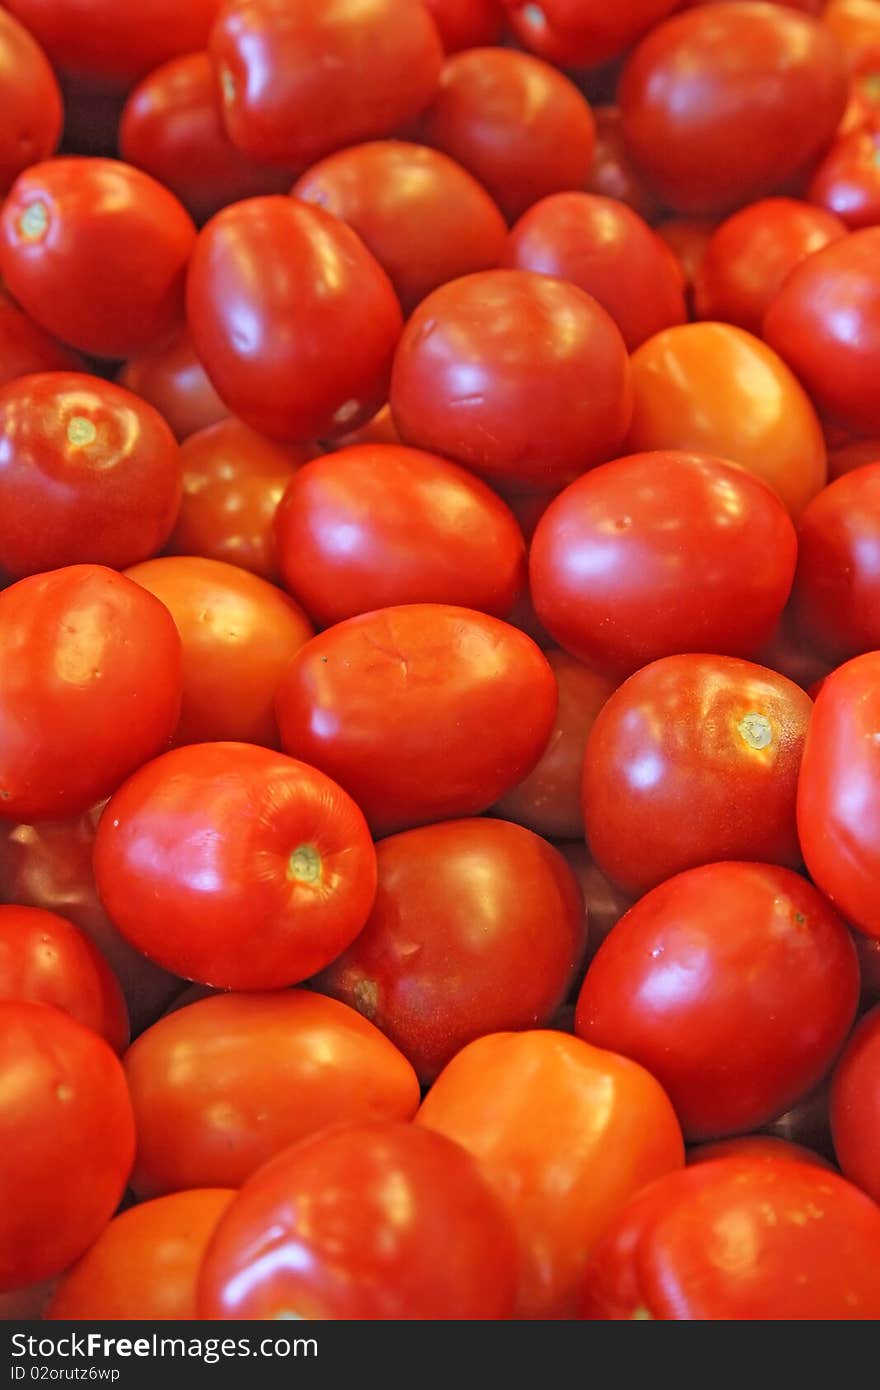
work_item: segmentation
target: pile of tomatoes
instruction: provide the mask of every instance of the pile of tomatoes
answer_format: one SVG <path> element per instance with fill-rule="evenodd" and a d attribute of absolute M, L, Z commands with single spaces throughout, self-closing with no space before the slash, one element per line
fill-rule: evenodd
<path fill-rule="evenodd" d="M 0 1301 L 7 1319 L 880 1319 L 880 0 L 140 0 L 5 0 L 0 16 Z"/>

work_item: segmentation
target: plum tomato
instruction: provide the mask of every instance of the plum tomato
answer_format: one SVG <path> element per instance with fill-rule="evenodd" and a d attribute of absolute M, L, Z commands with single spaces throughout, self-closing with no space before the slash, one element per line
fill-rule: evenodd
<path fill-rule="evenodd" d="M 514 34 L 521 44 L 549 61 L 568 67 L 594 67 L 621 55 L 646 33 L 679 8 L 682 0 L 628 0 L 622 4 L 609 4 L 607 0 L 529 0 L 504 0 Z"/>
<path fill-rule="evenodd" d="M 119 384 L 152 404 L 164 418 L 177 439 L 181 440 L 228 417 L 229 411 L 218 396 L 197 356 L 188 330 L 183 329 L 159 346 L 129 359 L 122 368 L 117 379 Z"/>
<path fill-rule="evenodd" d="M 834 1070 L 831 1086 L 831 1126 L 836 1156 L 844 1175 L 876 1201 L 880 1201 L 880 1006 L 863 1017 L 854 1031 Z"/>
<path fill-rule="evenodd" d="M 880 642 L 880 461 L 849 471 L 816 496 L 802 514 L 798 530 L 798 559 L 793 600 L 798 625 L 808 640 L 838 664 L 860 653 L 878 650 Z"/>
<path fill-rule="evenodd" d="M 609 198 L 623 203 L 648 222 L 655 222 L 660 210 L 658 202 L 633 163 L 624 139 L 619 108 L 611 104 L 594 106 L 595 142 L 592 166 L 584 186 L 587 192 Z"/>
<path fill-rule="evenodd" d="M 494 45 L 501 38 L 504 21 L 503 0 L 423 0 L 437 27 L 445 52 L 449 54 L 468 48 Z"/>
<path fill-rule="evenodd" d="M 6 194 L 20 173 L 29 166 L 51 156 L 57 147 L 61 134 L 64 114 L 60 87 L 46 55 L 30 32 L 4 7 L 0 12 L 0 106 L 4 115 L 0 132 L 0 200 Z"/>
<path fill-rule="evenodd" d="M 49 335 L 20 308 L 0 283 L 0 388 L 20 377 L 47 371 L 76 371 L 83 365 L 77 355 Z"/>
<path fill-rule="evenodd" d="M 835 143 L 814 173 L 807 192 L 810 201 L 836 215 L 852 230 L 880 224 L 880 128 L 854 130 Z"/>

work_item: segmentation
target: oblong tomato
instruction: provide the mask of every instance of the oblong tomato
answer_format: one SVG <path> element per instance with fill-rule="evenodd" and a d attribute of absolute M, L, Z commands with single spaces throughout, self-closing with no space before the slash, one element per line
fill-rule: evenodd
<path fill-rule="evenodd" d="M 189 332 L 184 329 L 162 344 L 130 358 L 122 368 L 117 379 L 122 386 L 151 403 L 164 418 L 177 438 L 181 440 L 226 418 L 230 413 L 217 394 L 195 352 Z"/>
<path fill-rule="evenodd" d="M 880 646 L 880 510 L 880 461 L 845 473 L 814 498 L 801 517 L 798 530 L 798 561 L 792 604 L 799 626 L 808 641 L 837 663 Z"/>
<path fill-rule="evenodd" d="M 57 80 L 45 54 L 27 28 L 18 22 L 5 8 L 0 13 L 0 104 L 3 110 L 3 124 L 0 133 L 0 197 L 4 196 L 21 170 L 52 155 L 60 139 L 64 116 L 61 94 Z"/>
<path fill-rule="evenodd" d="M 861 1019 L 837 1063 L 832 1077 L 830 1110 L 832 1133 L 836 1157 L 845 1176 L 876 1200 L 880 1202 L 880 1008 L 875 1008 Z"/>
<path fill-rule="evenodd" d="M 59 343 L 22 310 L 0 285 L 0 387 L 22 376 L 48 371 L 75 371 L 82 365 L 76 354 Z"/>

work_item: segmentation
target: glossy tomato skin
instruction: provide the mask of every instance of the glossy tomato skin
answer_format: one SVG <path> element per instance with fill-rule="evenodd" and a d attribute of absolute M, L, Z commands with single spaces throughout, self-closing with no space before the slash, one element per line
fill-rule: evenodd
<path fill-rule="evenodd" d="M 688 1140 L 699 1140 L 746 1132 L 768 1122 L 807 1092 L 826 1073 L 851 1027 L 859 997 L 858 962 L 848 929 L 811 884 L 785 868 L 751 863 L 708 864 L 668 880 L 642 898 L 613 929 L 590 964 L 578 1000 L 575 1028 L 581 1038 L 635 1059 L 652 1072 L 668 1092 Z"/>
<path fill-rule="evenodd" d="M 469 1150 L 513 1219 L 520 1247 L 519 1318 L 565 1318 L 573 1315 L 577 1289 L 592 1246 L 630 1196 L 651 1179 L 682 1165 L 684 1152 L 679 1126 L 664 1091 L 642 1067 L 562 1033 L 538 1031 L 489 1035 L 468 1045 L 450 1062 L 428 1093 L 417 1116 L 417 1124 L 441 1132 Z"/>
<path fill-rule="evenodd" d="M 880 59 L 880 18 L 873 0 L 828 0 L 823 15 L 823 23 L 832 33 L 842 48 L 850 69 L 857 71 L 864 66 Z"/>
<path fill-rule="evenodd" d="M 84 811 L 109 794 L 133 770 L 166 746 L 177 720 L 180 701 L 180 640 L 171 618 L 161 604 L 129 580 L 101 566 L 78 565 L 21 580 L 0 594 L 0 640 L 8 658 L 0 675 L 0 694 L 5 716 L 0 743 L 0 763 L 3 767 L 2 816 L 7 820 L 64 818 Z"/>
<path fill-rule="evenodd" d="M 57 914 L 30 907 L 0 905 L 0 998 L 31 1001 L 55 1006 L 104 1038 L 117 1053 L 127 1046 L 129 1036 L 128 1014 L 120 986 L 107 962 L 85 934 Z"/>
<path fill-rule="evenodd" d="M 712 1141 L 692 1147 L 688 1153 L 688 1166 L 731 1157 L 747 1157 L 752 1158 L 765 1157 L 781 1161 L 794 1161 L 834 1171 L 832 1162 L 809 1148 L 772 1135 L 762 1134 L 752 1134 L 721 1140 Z"/>
<path fill-rule="evenodd" d="M 625 134 L 634 156 L 664 202 L 681 213 L 721 214 L 780 189 L 788 180 L 804 172 L 831 143 L 846 104 L 846 77 L 837 44 L 815 19 L 775 6 L 736 3 L 706 5 L 674 17 L 656 27 L 637 47 L 624 68 L 618 93 Z"/>
<path fill-rule="evenodd" d="M 468 48 L 494 45 L 501 37 L 504 20 L 503 0 L 424 0 L 425 7 L 432 16 L 439 33 L 445 52 L 449 54 Z"/>
<path fill-rule="evenodd" d="M 343 449 L 309 463 L 291 479 L 275 518 L 276 551 L 283 583 L 323 627 L 353 616 L 397 604 L 441 601 L 506 617 L 525 583 L 525 545 L 514 515 L 490 488 L 460 467 L 434 455 L 400 446 L 377 444 Z"/>
<path fill-rule="evenodd" d="M 808 194 L 810 201 L 835 214 L 852 230 L 880 224 L 880 129 L 855 129 L 835 143 L 815 172 L 809 186 Z"/>
<path fill-rule="evenodd" d="M 331 155 L 306 171 L 293 186 L 293 196 L 334 214 L 353 228 L 389 275 L 406 316 L 431 290 L 460 276 L 498 266 L 508 230 L 499 209 L 474 177 L 440 151 L 402 141 L 387 140 L 356 145 Z"/>
<path fill-rule="evenodd" d="M 730 657 L 687 654 L 664 658 L 641 669 L 617 689 L 599 713 L 588 738 L 583 777 L 583 804 L 588 843 L 599 867 L 628 893 L 642 894 L 680 871 L 719 860 L 750 859 L 797 868 L 801 860 L 795 818 L 798 773 L 812 710 L 810 697 L 791 681 L 762 667 Z"/>
<path fill-rule="evenodd" d="M 195 353 L 190 334 L 184 329 L 159 346 L 132 358 L 123 366 L 117 379 L 120 385 L 149 402 L 159 411 L 179 441 L 228 417 L 228 409 L 219 398 Z"/>
<path fill-rule="evenodd" d="M 74 347 L 98 357 L 122 358 L 155 344 L 182 320 L 185 269 L 196 236 L 192 219 L 172 193 L 140 170 L 116 160 L 70 156 L 33 165 L 18 178 L 4 205 L 0 222 L 0 270 L 12 294 L 43 328 Z"/>
<path fill-rule="evenodd" d="M 305 442 L 341 434 L 370 419 L 386 399 L 392 357 L 402 326 L 401 310 L 389 279 L 353 230 L 324 211 L 287 197 L 249 198 L 221 212 L 200 232 L 190 266 L 187 293 L 187 310 L 195 348 L 222 400 L 231 411 L 260 432 L 288 442 Z"/>
<path fill-rule="evenodd" d="M 395 356 L 390 402 L 397 427 L 405 443 L 453 458 L 495 482 L 522 490 L 559 487 L 589 467 L 614 455 L 623 440 L 631 417 L 631 390 L 625 345 L 617 327 L 605 310 L 575 285 L 527 271 L 504 269 L 464 277 L 430 294 L 408 320 Z"/>
<path fill-rule="evenodd" d="M 875 651 L 880 645 L 880 624 L 877 619 L 880 555 L 880 462 L 849 471 L 815 497 L 802 516 L 798 531 L 798 566 L 794 592 L 794 607 L 800 627 L 807 639 L 838 664 L 862 652 Z"/>
<path fill-rule="evenodd" d="M 880 1201 L 880 1008 L 873 1008 L 858 1024 L 835 1068 L 831 1089 L 831 1121 L 835 1152 L 843 1174 L 876 1201 Z"/>
<path fill-rule="evenodd" d="M 659 215 L 660 207 L 640 172 L 633 163 L 624 139 L 619 108 L 613 105 L 600 105 L 593 108 L 595 127 L 595 145 L 591 169 L 584 186 L 587 192 L 623 202 L 646 221 L 654 222 Z"/>
<path fill-rule="evenodd" d="M 366 922 L 376 890 L 375 854 L 363 816 L 345 792 L 316 770 L 267 749 L 241 743 L 209 743 L 179 748 L 144 766 L 120 788 L 103 813 L 95 842 L 95 876 L 104 906 L 123 934 L 149 957 L 178 975 L 222 988 L 271 989 L 302 981 L 336 957 Z"/>
<path fill-rule="evenodd" d="M 134 1155 L 134 1124 L 122 1067 L 106 1041 L 55 1007 L 35 1002 L 1 1001 L 0 1006 L 0 1062 L 4 1075 L 15 1078 L 15 1085 L 4 1088 L 0 1110 L 0 1184 L 5 1195 L 0 1216 L 0 1291 L 18 1289 L 61 1272 L 91 1244 L 112 1216 L 123 1193 Z"/>
<path fill-rule="evenodd" d="M 63 1276 L 44 1315 L 47 1320 L 78 1321 L 126 1320 L 194 1320 L 196 1316 L 196 1286 L 202 1258 L 220 1219 L 236 1195 L 233 1189 L 203 1188 L 168 1195 L 123 1211 L 108 1224 L 88 1252 Z"/>
<path fill-rule="evenodd" d="M 235 565 L 202 557 L 166 556 L 131 567 L 127 576 L 158 598 L 170 612 L 181 636 L 183 659 L 183 691 L 180 717 L 173 740 L 176 745 L 226 740 L 277 747 L 279 737 L 274 711 L 275 693 L 291 656 L 313 635 L 313 627 L 299 605 L 273 585 Z"/>
<path fill-rule="evenodd" d="M 82 365 L 77 356 L 49 335 L 17 305 L 10 295 L 0 285 L 0 388 L 20 377 L 51 370 L 75 371 Z"/>
<path fill-rule="evenodd" d="M 538 524 L 530 551 L 530 588 L 540 620 L 555 639 L 580 660 L 625 676 L 657 658 L 690 650 L 751 655 L 772 635 L 789 595 L 796 561 L 796 532 L 782 503 L 765 482 L 718 458 L 668 451 L 639 454 L 603 465 L 575 481 L 552 502 Z"/>
<path fill-rule="evenodd" d="M 0 197 L 4 196 L 22 171 L 30 165 L 53 155 L 60 138 L 63 122 L 63 104 L 58 82 L 44 53 L 31 34 L 5 8 L 0 14 L 0 104 L 3 110 L 3 125 L 0 131 Z"/>
<path fill-rule="evenodd" d="M 198 1305 L 201 1317 L 227 1320 L 288 1317 L 372 1320 L 493 1320 L 511 1317 L 516 1277 L 516 1247 L 509 1220 L 468 1154 L 442 1136 L 404 1124 L 374 1123 L 333 1127 L 291 1148 L 251 1178 L 227 1212 L 207 1252 L 200 1279 Z"/>
<path fill-rule="evenodd" d="M 668 17 L 680 4 L 680 0 L 630 0 L 624 5 L 610 6 L 603 0 L 543 0 L 540 5 L 529 4 L 526 0 L 504 0 L 514 34 L 523 45 L 551 62 L 570 67 L 594 67 L 622 54 L 647 32 Z"/>
<path fill-rule="evenodd" d="M 384 839 L 377 848 L 379 884 L 373 911 L 358 939 L 315 980 L 315 987 L 358 1009 L 387 1035 L 413 1063 L 422 1083 L 429 1083 L 464 1045 L 489 1032 L 546 1025 L 565 996 L 585 947 L 585 919 L 575 878 L 558 852 L 530 831 L 505 821 L 474 818 L 423 827 Z"/>
<path fill-rule="evenodd" d="M 721 323 L 696 323 L 670 328 L 644 343 L 632 357 L 634 412 L 626 445 L 628 453 L 667 449 L 700 452 L 737 463 L 765 481 L 778 493 L 795 520 L 809 500 L 825 485 L 827 465 L 824 439 L 813 405 L 784 361 L 759 339 L 739 328 Z"/>
<path fill-rule="evenodd" d="M 314 638 L 293 659 L 278 691 L 276 708 L 284 750 L 327 772 L 353 795 L 377 836 L 435 820 L 482 813 L 523 777 L 539 759 L 552 729 L 557 699 L 553 673 L 536 644 L 516 629 L 489 616 L 447 605 L 418 604 L 379 610 L 343 622 Z"/>
<path fill-rule="evenodd" d="M 225 0 L 211 34 L 209 49 L 222 92 L 224 124 L 235 146 L 253 158 L 298 169 L 335 150 L 366 140 L 392 135 L 418 116 L 434 94 L 442 65 L 443 51 L 438 32 L 426 9 L 407 0 L 368 0 L 353 7 L 342 0 L 326 0 L 318 7 L 310 0 Z"/>
<path fill-rule="evenodd" d="M 439 148 L 471 172 L 486 188 L 510 222 L 539 199 L 562 190 L 582 188 L 589 174 L 595 147 L 595 125 L 589 104 L 572 82 L 556 69 L 529 54 L 501 48 L 474 48 L 454 55 L 444 64 L 437 93 L 422 117 L 419 129 L 425 143 Z"/>

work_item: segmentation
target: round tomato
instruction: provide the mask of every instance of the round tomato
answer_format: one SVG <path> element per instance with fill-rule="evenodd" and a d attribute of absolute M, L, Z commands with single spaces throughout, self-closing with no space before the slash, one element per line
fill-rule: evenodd
<path fill-rule="evenodd" d="M 0 388 L 20 377 L 46 371 L 76 371 L 82 364 L 76 355 L 50 336 L 22 310 L 0 284 Z"/>
<path fill-rule="evenodd" d="M 588 192 L 622 202 L 648 222 L 655 220 L 659 212 L 659 205 L 631 158 L 622 133 L 622 123 L 619 108 L 612 105 L 601 105 L 593 108 L 595 127 L 595 145 L 592 165 L 584 187 Z"/>
<path fill-rule="evenodd" d="M 177 438 L 181 440 L 226 418 L 229 413 L 217 394 L 195 352 L 189 332 L 185 329 L 159 347 L 132 358 L 124 365 L 118 376 L 119 384 L 152 404 L 161 414 Z"/>
<path fill-rule="evenodd" d="M 872 439 L 855 439 L 838 445 L 830 450 L 828 460 L 829 481 L 833 481 L 847 473 L 868 464 L 880 463 L 880 438 Z"/>
<path fill-rule="evenodd" d="M 793 605 L 801 628 L 808 640 L 838 663 L 860 653 L 877 650 L 880 641 L 880 461 L 846 473 L 815 497 L 802 515 L 798 530 L 798 562 Z"/>
<path fill-rule="evenodd" d="M 800 1162 L 834 1171 L 830 1161 L 806 1147 L 772 1135 L 755 1134 L 704 1143 L 689 1149 L 688 1164 L 693 1165 L 730 1157 L 760 1158 L 766 1157 L 776 1160 L 786 1160 Z"/>
<path fill-rule="evenodd" d="M 657 233 L 673 254 L 684 278 L 689 302 L 693 296 L 693 290 L 711 238 L 716 228 L 716 223 L 707 219 L 695 218 L 670 218 L 659 223 L 656 228 Z"/>
<path fill-rule="evenodd" d="M 524 0 L 504 0 L 515 36 L 525 46 L 552 62 L 571 67 L 594 67 L 625 52 L 644 34 L 679 7 L 681 0 L 626 0 L 623 4 L 610 5 L 607 0 L 542 0 L 537 4 Z"/>
<path fill-rule="evenodd" d="M 5 8 L 0 13 L 0 105 L 3 111 L 3 121 L 0 127 L 0 199 L 4 196 L 20 173 L 29 166 L 52 155 L 60 139 L 64 117 L 61 93 L 55 76 L 45 54 L 33 37 Z"/>
<path fill-rule="evenodd" d="M 860 1021 L 836 1066 L 831 1085 L 831 1122 L 835 1152 L 843 1174 L 876 1201 L 880 1201 L 880 1008 L 875 1008 Z"/>
<path fill-rule="evenodd" d="M 453 53 L 466 48 L 493 45 L 500 39 L 504 20 L 502 0 L 422 0 L 437 26 L 446 53 Z"/>
<path fill-rule="evenodd" d="M 835 144 L 815 172 L 809 186 L 808 196 L 812 202 L 838 216 L 849 228 L 856 229 L 880 224 L 880 129 L 857 129 L 846 135 Z"/>

